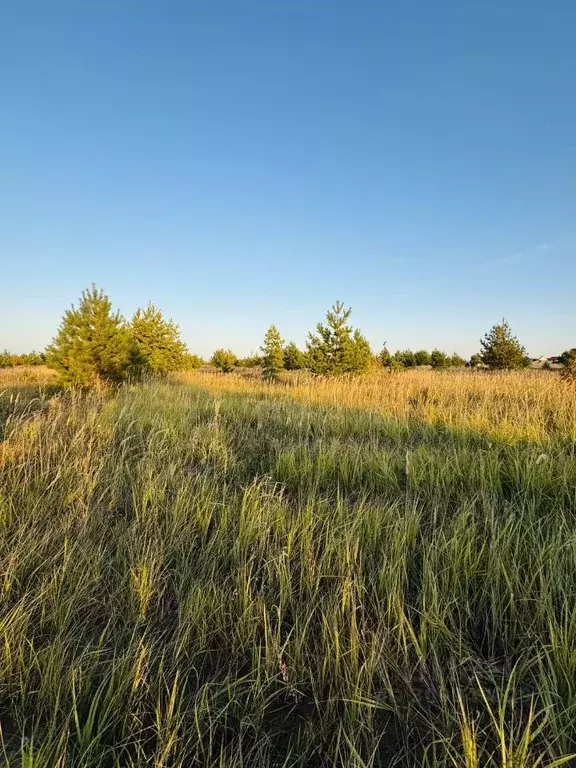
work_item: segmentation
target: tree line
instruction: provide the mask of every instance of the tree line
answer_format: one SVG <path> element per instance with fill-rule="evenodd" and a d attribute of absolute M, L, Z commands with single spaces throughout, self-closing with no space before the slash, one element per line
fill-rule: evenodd
<path fill-rule="evenodd" d="M 22 366 L 37 366 L 46 364 L 46 353 L 33 351 L 30 353 L 14 354 L 5 349 L 4 351 L 0 351 L 0 368 L 8 368 Z"/>
<path fill-rule="evenodd" d="M 305 351 L 300 351 L 292 341 L 286 347 L 276 326 L 271 326 L 266 334 L 262 348 L 262 363 L 263 373 L 266 378 L 275 378 L 282 369 L 305 368 L 322 375 L 334 375 L 363 372 L 375 364 L 391 370 L 398 370 L 420 366 L 428 366 L 434 369 L 469 366 L 474 367 L 482 366 L 493 369 L 515 369 L 525 367 L 530 361 L 524 348 L 513 334 L 506 320 L 494 326 L 480 342 L 481 351 L 468 362 L 456 353 L 449 355 L 437 349 L 412 351 L 405 350 L 390 354 L 385 343 L 379 355 L 374 355 L 367 340 L 358 329 L 353 328 L 348 322 L 351 314 L 351 308 L 345 308 L 342 302 L 337 302 L 326 314 L 326 321 L 317 325 L 315 332 L 309 333 Z M 213 358 L 212 363 L 218 366 L 219 359 Z"/>
<path fill-rule="evenodd" d="M 94 285 L 82 293 L 77 307 L 73 305 L 64 314 L 56 336 L 45 352 L 14 356 L 6 352 L 0 354 L 0 366 L 46 364 L 57 371 L 63 384 L 87 386 L 136 380 L 147 374 L 164 375 L 173 371 L 198 368 L 205 363 L 200 357 L 191 353 L 181 338 L 179 327 L 151 303 L 143 308 L 138 308 L 129 321 L 113 309 L 110 298 Z M 293 342 L 285 342 L 276 326 L 269 326 L 258 355 L 239 359 L 231 350 L 217 349 L 208 362 L 224 373 L 232 371 L 238 366 L 261 367 L 264 379 L 274 380 L 284 371 L 306 370 L 325 376 L 360 373 L 376 366 L 393 371 L 425 366 L 438 370 L 454 367 L 482 367 L 495 370 L 522 368 L 530 362 L 525 351 L 505 320 L 493 326 L 480 342 L 480 351 L 467 362 L 456 353 L 451 355 L 439 350 L 401 350 L 391 354 L 385 343 L 379 354 L 374 354 L 362 332 L 350 324 L 351 309 L 338 300 L 327 312 L 324 321 L 308 334 L 305 349 L 301 349 Z M 576 367 L 576 348 L 565 352 L 560 358 L 567 370 Z"/>

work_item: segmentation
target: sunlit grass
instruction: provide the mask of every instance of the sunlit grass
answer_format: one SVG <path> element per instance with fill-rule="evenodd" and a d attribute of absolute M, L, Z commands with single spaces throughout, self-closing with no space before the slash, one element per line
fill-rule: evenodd
<path fill-rule="evenodd" d="M 0 439 L 2 439 L 7 419 L 25 418 L 32 413 L 43 409 L 49 400 L 59 389 L 55 372 L 44 366 L 19 366 L 11 368 L 0 368 Z"/>
<path fill-rule="evenodd" d="M 441 372 L 417 369 L 391 373 L 384 371 L 348 378 L 318 378 L 305 373 L 283 374 L 283 382 L 286 396 L 298 401 L 359 409 L 379 413 L 403 422 L 409 419 L 423 420 L 430 424 L 447 426 L 452 429 L 470 430 L 512 441 L 529 440 L 544 442 L 561 437 L 576 438 L 576 399 L 571 388 L 561 383 L 556 372 L 541 371 L 497 372 L 454 370 Z M 176 375 L 178 379 L 208 387 L 211 391 L 259 392 L 276 398 L 279 393 L 279 385 L 268 386 L 254 377 L 194 371 Z"/>
<path fill-rule="evenodd" d="M 232 376 L 194 374 L 179 382 L 153 382 L 112 394 L 63 394 L 7 418 L 0 456 L 0 667 L 2 740 L 6 764 L 42 768 L 50 766 L 265 766 L 441 766 L 527 768 L 561 765 L 576 749 L 576 573 L 574 406 L 555 376 L 416 373 L 334 382 L 302 380 L 289 386 L 269 386 Z"/>

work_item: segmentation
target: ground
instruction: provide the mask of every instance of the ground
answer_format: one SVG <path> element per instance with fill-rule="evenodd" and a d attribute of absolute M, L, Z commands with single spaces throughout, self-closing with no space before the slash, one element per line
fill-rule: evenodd
<path fill-rule="evenodd" d="M 575 751 L 576 543 L 576 405 L 573 391 L 550 372 L 503 373 L 418 371 L 380 374 L 335 381 L 294 376 L 275 385 L 237 376 L 197 372 L 107 393 L 58 393 L 48 380 L 0 383 L 3 441 L 0 445 L 0 543 L 2 734 L 7 765 L 52 766 L 458 766 L 558 766 Z"/>

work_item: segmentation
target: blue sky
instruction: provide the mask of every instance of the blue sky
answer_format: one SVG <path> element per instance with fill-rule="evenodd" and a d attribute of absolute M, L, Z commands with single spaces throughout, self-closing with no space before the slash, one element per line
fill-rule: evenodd
<path fill-rule="evenodd" d="M 179 323 L 191 350 L 205 355 L 222 345 L 244 354 L 257 348 L 269 324 L 276 323 L 285 337 L 300 343 L 336 298 L 353 306 L 353 318 L 376 348 L 435 347 L 470 355 L 484 331 L 504 315 L 532 355 L 553 354 L 576 344 L 576 1 L 521 0 L 368 2 L 244 0 L 6 0 L 0 27 L 0 345 L 18 352 L 47 345 L 63 311 L 94 280 L 126 315 L 151 300 Z"/>

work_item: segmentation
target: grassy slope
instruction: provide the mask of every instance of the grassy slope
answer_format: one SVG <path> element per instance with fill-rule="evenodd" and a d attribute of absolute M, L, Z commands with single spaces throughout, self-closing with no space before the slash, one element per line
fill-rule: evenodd
<path fill-rule="evenodd" d="M 576 749 L 576 580 L 574 401 L 542 380 L 460 382 L 454 395 L 454 378 L 388 379 L 389 395 L 376 394 L 376 383 L 348 384 L 273 388 L 196 374 L 185 384 L 149 384 L 108 399 L 99 396 L 55 398 L 37 417 L 10 420 L 0 452 L 0 674 L 3 740 L 9 765 L 44 766 L 333 766 L 438 765 L 524 767 L 567 755 Z M 538 404 L 527 418 L 517 400 L 531 394 Z M 498 419 L 492 412 L 508 392 L 508 418 Z"/>

